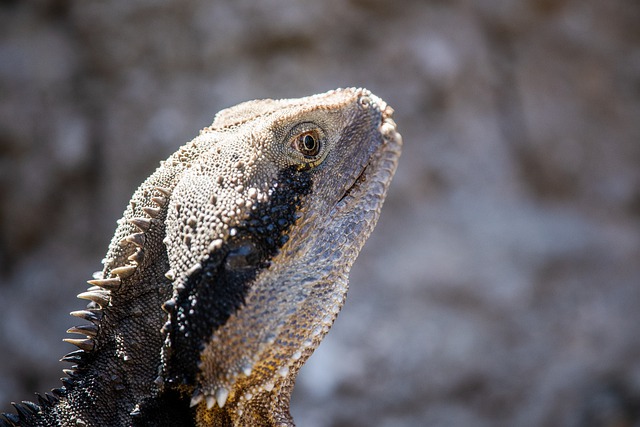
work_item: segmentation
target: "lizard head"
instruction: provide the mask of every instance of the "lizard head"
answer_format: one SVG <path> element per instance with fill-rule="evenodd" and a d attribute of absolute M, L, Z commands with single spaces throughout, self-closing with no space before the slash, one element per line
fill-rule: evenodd
<path fill-rule="evenodd" d="M 165 338 L 162 372 L 163 380 L 193 394 L 191 402 L 203 422 L 214 420 L 265 420 L 289 422 L 289 398 L 297 372 L 329 330 L 346 297 L 349 270 L 377 220 L 389 184 L 395 170 L 402 143 L 392 118 L 392 108 L 365 89 L 344 89 L 300 99 L 251 101 L 219 112 L 212 125 L 166 161 L 175 172 L 166 214 L 165 239 L 170 269 L 167 275 L 173 282 L 173 297 L 164 306 L 169 315 L 163 331 Z"/>

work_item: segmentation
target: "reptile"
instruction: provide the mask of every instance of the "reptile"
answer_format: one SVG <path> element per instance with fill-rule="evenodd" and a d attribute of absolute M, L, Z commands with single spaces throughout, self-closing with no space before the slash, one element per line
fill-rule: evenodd
<path fill-rule="evenodd" d="M 101 269 L 88 282 L 91 286 L 77 297 L 90 301 L 85 309 L 70 313 L 89 322 L 66 331 L 80 337 L 65 339 L 79 348 L 61 359 L 71 363 L 61 387 L 37 396 L 37 402 L 12 403 L 17 411 L 0 415 L 1 426 L 295 426 L 289 410 L 290 398 L 298 371 L 328 331 L 345 301 L 350 268 L 376 223 L 401 151 L 402 139 L 392 118 L 393 109 L 366 89 L 347 88 L 297 99 L 249 101 L 218 112 L 212 124 L 163 162 L 135 192 L 119 222 Z"/>

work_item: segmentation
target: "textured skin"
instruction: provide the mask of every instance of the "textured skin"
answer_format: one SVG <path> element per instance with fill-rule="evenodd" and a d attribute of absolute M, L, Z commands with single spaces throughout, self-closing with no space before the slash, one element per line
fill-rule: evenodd
<path fill-rule="evenodd" d="M 71 313 L 92 322 L 69 331 L 85 337 L 69 341 L 81 348 L 62 359 L 74 363 L 62 388 L 39 398 L 39 403 L 16 404 L 17 413 L 0 416 L 0 425 L 50 426 L 294 426 L 289 410 L 289 399 L 298 371 L 330 328 L 346 297 L 349 270 L 376 222 L 399 156 L 402 142 L 391 118 L 392 109 L 365 89 L 344 89 L 300 99 L 251 101 L 219 112 L 211 126 L 167 159 L 135 192 L 110 244 L 103 269 L 90 284 L 95 285 L 78 297 L 92 301 L 87 310 Z"/>

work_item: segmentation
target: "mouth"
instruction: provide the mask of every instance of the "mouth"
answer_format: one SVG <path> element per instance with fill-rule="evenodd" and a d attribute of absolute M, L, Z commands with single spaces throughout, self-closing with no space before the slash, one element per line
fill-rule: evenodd
<path fill-rule="evenodd" d="M 366 173 L 369 168 L 371 163 L 367 163 L 353 183 L 349 186 L 343 195 L 338 201 L 338 206 L 344 203 L 345 200 L 349 199 L 354 192 L 359 189 L 362 184 L 366 182 Z"/>
<path fill-rule="evenodd" d="M 371 155 L 359 174 L 353 181 L 339 200 L 336 206 L 337 210 L 343 210 L 350 201 L 356 199 L 365 192 L 366 183 L 372 180 L 384 183 L 385 182 L 383 175 L 393 174 L 396 166 L 402 144 L 402 139 L 400 135 L 397 131 L 397 126 L 392 118 L 394 110 L 383 101 L 376 97 L 376 101 L 382 112 L 381 124 L 378 129 L 382 137 L 382 142 Z M 390 161 L 390 164 L 386 166 L 381 164 Z"/>

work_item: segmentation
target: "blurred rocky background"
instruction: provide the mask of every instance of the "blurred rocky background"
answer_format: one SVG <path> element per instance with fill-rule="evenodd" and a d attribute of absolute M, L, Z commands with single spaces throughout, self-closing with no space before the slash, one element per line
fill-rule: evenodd
<path fill-rule="evenodd" d="M 85 306 L 76 296 L 99 265 L 117 221 L 136 186 L 168 155 L 210 123 L 217 110 L 255 97 L 296 97 L 344 86 L 365 86 L 391 104 L 405 141 L 404 155 L 378 227 L 353 269 L 349 299 L 332 332 L 302 372 L 294 395 L 293 412 L 299 426 L 640 426 L 640 3 L 636 0 L 421 0 L 237 1 L 177 0 L 1 0 L 0 9 L 0 410 L 9 410 L 9 403 L 58 386 L 63 364 L 56 361 L 73 347 L 60 341 L 75 322 L 67 313 Z"/>

